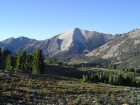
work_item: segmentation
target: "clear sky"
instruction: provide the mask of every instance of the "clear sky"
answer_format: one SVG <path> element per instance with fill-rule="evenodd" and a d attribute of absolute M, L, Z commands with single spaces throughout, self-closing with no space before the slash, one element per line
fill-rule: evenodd
<path fill-rule="evenodd" d="M 130 31 L 135 28 L 140 28 L 140 0 L 0 0 L 0 40 L 2 40 L 10 37 L 14 37 L 16 38 L 20 36 L 23 36 L 40 40 L 49 38 L 65 31 L 76 27 L 87 30 L 92 31 L 96 31 L 105 33 L 109 33 L 113 34 L 122 33 Z"/>

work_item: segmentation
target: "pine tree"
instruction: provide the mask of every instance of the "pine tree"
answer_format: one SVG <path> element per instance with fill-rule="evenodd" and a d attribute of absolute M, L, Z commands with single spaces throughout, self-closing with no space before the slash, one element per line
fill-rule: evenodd
<path fill-rule="evenodd" d="M 112 74 L 110 72 L 109 77 L 108 83 L 111 84 L 112 84 Z"/>
<path fill-rule="evenodd" d="M 14 68 L 13 57 L 10 55 L 8 55 L 6 61 L 6 70 L 9 70 Z"/>
<path fill-rule="evenodd" d="M 115 84 L 116 80 L 116 75 L 114 73 L 113 78 L 113 84 Z"/>
<path fill-rule="evenodd" d="M 100 72 L 99 71 L 99 75 L 100 83 L 102 78 L 102 73 Z"/>
<path fill-rule="evenodd" d="M 33 54 L 33 63 L 32 61 L 33 68 L 32 73 L 36 74 L 41 73 L 41 75 L 44 71 L 45 65 L 44 64 L 44 60 L 42 52 L 42 50 L 38 48 Z"/>
<path fill-rule="evenodd" d="M 105 77 L 103 78 L 105 78 L 104 82 L 107 83 L 109 82 L 109 74 L 107 73 L 105 73 Z"/>
<path fill-rule="evenodd" d="M 24 70 L 25 68 L 26 57 L 27 55 L 25 51 L 21 53 L 20 53 L 17 58 L 16 63 L 16 70 Z"/>
<path fill-rule="evenodd" d="M 25 64 L 25 70 L 32 71 L 32 62 L 33 58 L 32 55 L 27 55 L 27 58 Z"/>
<path fill-rule="evenodd" d="M 124 79 L 122 74 L 118 74 L 116 80 L 116 84 L 118 85 L 122 85 L 123 81 L 123 79 Z"/>
<path fill-rule="evenodd" d="M 96 74 L 94 74 L 94 82 L 99 82 L 99 76 L 96 72 Z"/>
<path fill-rule="evenodd" d="M 0 49 L 0 65 L 1 63 L 1 47 Z"/>
<path fill-rule="evenodd" d="M 1 47 L 0 49 L 0 58 L 1 56 Z"/>
<path fill-rule="evenodd" d="M 10 51 L 8 49 L 4 49 L 2 52 L 2 54 L 6 56 L 10 54 Z"/>
<path fill-rule="evenodd" d="M 93 82 L 94 82 L 94 76 L 93 71 L 90 76 L 90 81 Z"/>

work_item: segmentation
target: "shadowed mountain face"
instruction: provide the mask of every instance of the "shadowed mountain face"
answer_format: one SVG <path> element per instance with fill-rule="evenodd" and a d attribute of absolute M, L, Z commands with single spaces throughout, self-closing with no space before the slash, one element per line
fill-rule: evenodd
<path fill-rule="evenodd" d="M 6 45 L 0 42 L 0 46 L 4 46 Z"/>
<path fill-rule="evenodd" d="M 37 49 L 35 48 L 40 48 L 43 50 L 43 54 L 50 57 L 55 55 L 58 54 L 65 52 L 70 55 L 71 54 L 75 55 L 80 54 L 82 54 L 90 52 L 95 49 L 98 48 L 103 45 L 110 41 L 114 40 L 124 35 L 122 34 L 114 35 L 101 33 L 99 32 L 93 31 L 89 31 L 77 28 L 73 28 L 75 29 L 68 30 L 53 37 L 49 39 L 38 41 L 40 40 L 30 39 L 26 37 L 12 38 L 10 38 L 0 42 L 0 47 L 2 48 L 6 48 L 13 52 L 13 53 L 17 54 L 23 51 L 27 51 L 27 53 L 31 53 L 35 51 Z"/>
<path fill-rule="evenodd" d="M 4 49 L 8 49 L 12 51 L 16 49 L 20 48 L 27 45 L 35 43 L 37 41 L 35 39 L 31 39 L 25 37 L 21 37 L 17 38 L 16 39 L 14 38 L 10 38 L 0 42 L 4 45 L 1 45 L 0 47 Z"/>

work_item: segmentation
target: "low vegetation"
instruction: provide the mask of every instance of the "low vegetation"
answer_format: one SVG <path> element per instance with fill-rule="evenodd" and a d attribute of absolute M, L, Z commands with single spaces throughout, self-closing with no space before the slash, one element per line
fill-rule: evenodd
<path fill-rule="evenodd" d="M 5 66 L 3 70 L 0 70 L 0 101 L 1 105 L 16 105 L 20 104 L 25 105 L 79 105 L 117 105 L 126 104 L 131 105 L 140 104 L 140 80 L 138 74 L 139 70 L 131 68 L 122 68 L 118 70 L 117 66 L 112 64 L 107 65 L 104 61 L 104 65 L 80 64 L 70 64 L 59 62 L 56 60 L 52 60 L 44 61 L 41 49 L 37 49 L 32 55 L 28 55 L 25 51 L 21 53 L 15 57 L 11 56 L 7 49 L 0 53 L 1 57 L 1 66 Z"/>
<path fill-rule="evenodd" d="M 97 105 L 95 104 L 102 105 L 106 105 L 111 104 L 115 105 L 128 104 L 139 104 L 140 102 L 139 96 L 140 92 L 139 88 L 128 87 L 120 86 L 115 86 L 107 84 L 98 83 L 98 84 L 91 83 L 87 83 L 79 82 L 79 79 L 75 79 L 66 77 L 49 75 L 40 75 L 42 74 L 35 75 L 37 74 L 24 73 L 17 71 L 8 70 L 8 71 L 5 70 L 0 72 L 0 80 L 1 78 L 0 85 L 0 101 L 1 105 L 5 105 L 9 104 L 14 105 L 12 104 L 33 105 L 58 105 L 56 104 L 63 105 Z"/>

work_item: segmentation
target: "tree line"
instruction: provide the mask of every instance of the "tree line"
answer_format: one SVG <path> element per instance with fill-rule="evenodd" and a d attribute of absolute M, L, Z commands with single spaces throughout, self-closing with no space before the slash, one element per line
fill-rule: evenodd
<path fill-rule="evenodd" d="M 105 72 L 102 71 L 98 72 L 91 72 L 93 73 L 88 72 L 85 76 L 84 74 L 81 80 L 82 82 L 86 82 L 99 83 L 99 82 L 109 84 L 121 86 L 131 86 L 140 87 L 140 81 L 138 80 L 136 80 L 135 75 L 136 74 L 131 72 L 123 73 L 119 71 L 118 73 L 109 72 Z"/>
<path fill-rule="evenodd" d="M 42 50 L 38 48 L 34 53 L 30 55 L 25 52 L 27 51 L 24 51 L 18 54 L 16 58 L 14 57 L 10 54 L 8 54 L 8 55 L 5 62 L 6 64 L 6 70 L 10 70 L 12 69 L 17 70 L 28 71 L 34 73 L 32 74 L 36 74 L 41 73 L 42 74 L 44 73 L 45 63 L 44 65 L 44 60 L 42 52 Z"/>
<path fill-rule="evenodd" d="M 0 47 L 0 57 L 1 55 L 5 55 L 5 56 L 11 53 L 10 52 L 8 49 L 3 49 L 3 51 Z"/>

